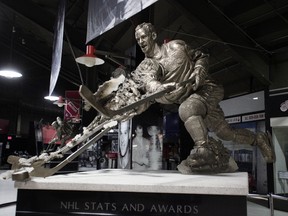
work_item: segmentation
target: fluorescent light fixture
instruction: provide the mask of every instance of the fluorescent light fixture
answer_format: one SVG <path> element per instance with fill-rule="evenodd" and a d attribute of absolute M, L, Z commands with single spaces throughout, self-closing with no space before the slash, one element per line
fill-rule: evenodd
<path fill-rule="evenodd" d="M 52 101 L 56 101 L 59 100 L 59 96 L 55 96 L 49 95 L 51 96 L 45 96 L 44 99 Z"/>
<path fill-rule="evenodd" d="M 21 73 L 11 69 L 3 69 L 5 70 L 0 70 L 0 76 L 4 76 L 3 77 L 11 79 L 12 78 L 17 78 L 22 77 L 22 74 Z"/>
<path fill-rule="evenodd" d="M 260 98 L 258 97 L 253 97 L 253 100 L 258 100 Z"/>

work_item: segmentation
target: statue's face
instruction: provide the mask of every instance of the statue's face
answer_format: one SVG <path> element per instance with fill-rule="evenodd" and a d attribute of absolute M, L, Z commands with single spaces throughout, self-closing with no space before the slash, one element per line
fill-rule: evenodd
<path fill-rule="evenodd" d="M 151 57 L 151 56 L 153 53 L 154 48 L 155 44 L 155 40 L 156 36 L 154 32 L 154 34 L 143 28 L 139 28 L 135 33 L 135 37 L 137 41 L 137 42 L 145 56 L 147 56 Z"/>

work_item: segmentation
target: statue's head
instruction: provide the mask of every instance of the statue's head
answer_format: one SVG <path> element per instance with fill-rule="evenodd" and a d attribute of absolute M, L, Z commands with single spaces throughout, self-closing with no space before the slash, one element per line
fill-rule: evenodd
<path fill-rule="evenodd" d="M 150 57 L 154 56 L 153 55 L 154 48 L 156 43 L 157 34 L 154 27 L 151 23 L 142 23 L 135 28 L 135 37 L 137 41 L 137 42 L 145 56 Z"/>
<path fill-rule="evenodd" d="M 143 23 L 138 25 L 135 29 L 135 33 L 136 32 L 140 29 L 143 29 L 148 32 L 153 33 L 153 32 L 156 33 L 155 27 L 150 23 L 143 22 Z"/>

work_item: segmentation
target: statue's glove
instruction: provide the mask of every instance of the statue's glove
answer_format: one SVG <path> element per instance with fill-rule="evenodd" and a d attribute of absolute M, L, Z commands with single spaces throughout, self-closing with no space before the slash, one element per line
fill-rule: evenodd
<path fill-rule="evenodd" d="M 170 89 L 171 91 L 176 89 L 177 87 L 178 89 L 178 84 L 175 82 L 168 82 L 170 83 L 166 83 L 162 85 L 162 88 L 165 89 Z"/>
<path fill-rule="evenodd" d="M 196 91 L 199 87 L 203 85 L 207 76 L 207 72 L 205 68 L 203 66 L 199 65 L 195 66 L 195 68 L 193 72 L 195 76 L 195 83 L 193 85 L 193 90 Z"/>

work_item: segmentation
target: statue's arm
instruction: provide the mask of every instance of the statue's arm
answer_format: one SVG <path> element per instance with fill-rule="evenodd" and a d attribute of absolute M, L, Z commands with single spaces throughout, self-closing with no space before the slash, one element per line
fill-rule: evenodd
<path fill-rule="evenodd" d="M 187 46 L 188 53 L 191 59 L 191 60 L 194 64 L 194 69 L 193 73 L 195 74 L 195 82 L 193 87 L 195 91 L 196 90 L 201 86 L 203 85 L 205 81 L 208 76 L 209 60 L 209 55 L 205 53 L 200 50 L 193 50 L 191 49 Z"/>
<path fill-rule="evenodd" d="M 145 93 L 149 94 L 157 91 L 162 89 L 164 87 L 163 86 L 160 81 L 163 75 L 163 69 L 161 65 L 157 61 L 150 58 L 145 58 L 137 67 L 132 76 L 134 81 L 139 84 L 139 88 Z"/>

